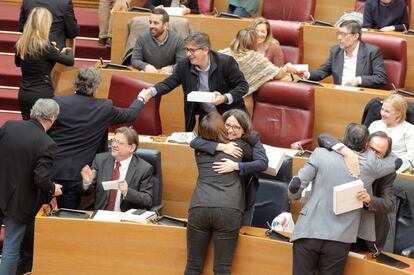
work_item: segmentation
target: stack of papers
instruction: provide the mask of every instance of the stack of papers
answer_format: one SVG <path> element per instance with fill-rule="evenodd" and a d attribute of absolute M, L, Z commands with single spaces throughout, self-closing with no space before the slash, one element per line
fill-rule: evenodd
<path fill-rule="evenodd" d="M 166 142 L 171 143 L 188 144 L 196 137 L 194 133 L 192 132 L 175 132 L 167 138 Z"/>
<path fill-rule="evenodd" d="M 363 189 L 363 181 L 359 180 L 354 181 L 339 185 L 334 187 L 333 192 L 333 212 L 337 215 L 355 210 L 363 207 L 363 202 L 357 199 L 357 193 Z"/>
<path fill-rule="evenodd" d="M 193 102 L 212 103 L 215 99 L 215 94 L 211 92 L 192 91 L 192 92 L 187 95 L 187 101 L 192 102 Z"/>
<path fill-rule="evenodd" d="M 103 210 L 98 210 L 96 214 L 94 215 L 93 220 L 112 222 L 118 222 L 125 221 L 141 223 L 149 223 L 151 219 L 155 217 L 156 213 L 152 211 L 149 211 L 137 209 L 131 209 L 126 212 L 122 212 Z"/>
<path fill-rule="evenodd" d="M 274 176 L 276 176 L 285 158 L 285 153 L 283 149 L 263 144 L 269 161 L 268 164 L 268 168 L 263 172 L 265 173 Z"/>

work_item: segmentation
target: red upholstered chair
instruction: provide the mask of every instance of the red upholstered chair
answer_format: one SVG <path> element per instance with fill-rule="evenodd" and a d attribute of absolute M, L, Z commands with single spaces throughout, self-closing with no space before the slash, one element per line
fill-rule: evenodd
<path fill-rule="evenodd" d="M 268 20 L 270 24 L 272 31 L 273 36 L 278 40 L 281 46 L 284 56 L 284 63 L 289 62 L 293 64 L 299 64 L 303 63 L 303 29 L 298 22 L 293 22 L 277 20 Z"/>
<path fill-rule="evenodd" d="M 263 0 L 263 6 L 262 13 L 263 17 L 269 19 L 291 21 L 297 21 L 302 22 L 310 20 L 310 15 L 314 16 L 316 3 L 316 0 L 277 0 L 279 1 L 271 0 Z"/>
<path fill-rule="evenodd" d="M 355 11 L 362 13 L 364 12 L 364 8 L 366 1 L 367 0 L 359 0 L 355 1 Z"/>
<path fill-rule="evenodd" d="M 278 147 L 290 148 L 292 144 L 298 142 L 303 146 L 310 149 L 314 123 L 314 88 L 309 85 L 278 81 L 271 81 L 261 86 L 255 97 L 255 106 L 253 116 L 253 128 L 260 133 L 261 141 L 265 144 Z"/>
<path fill-rule="evenodd" d="M 108 98 L 112 100 L 114 105 L 115 106 L 124 108 L 129 106 L 143 88 L 151 87 L 153 84 L 121 75 L 114 74 L 111 79 Z M 144 110 L 139 115 L 136 121 L 113 126 L 109 129 L 112 131 L 121 126 L 132 126 L 139 134 L 150 135 L 160 135 L 162 131 L 159 109 L 161 97 L 157 97 L 150 100 L 145 106 Z"/>
<path fill-rule="evenodd" d="M 202 14 L 208 14 L 212 12 L 213 8 L 213 0 L 198 0 L 199 13 Z"/>
<path fill-rule="evenodd" d="M 405 39 L 394 36 L 389 35 L 385 35 L 374 33 L 370 33 L 364 32 L 362 35 L 362 41 L 376 46 L 381 48 L 385 66 L 388 78 L 388 84 L 383 89 L 392 89 L 392 83 L 398 88 L 404 88 L 407 68 L 407 44 Z"/>
<path fill-rule="evenodd" d="M 20 111 L 16 111 L 0 110 L 0 127 L 1 127 L 9 120 L 21 120 L 22 118 Z"/>

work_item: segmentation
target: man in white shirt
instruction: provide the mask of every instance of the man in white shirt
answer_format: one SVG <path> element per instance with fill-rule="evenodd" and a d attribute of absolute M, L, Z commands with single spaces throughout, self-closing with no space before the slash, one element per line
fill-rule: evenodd
<path fill-rule="evenodd" d="M 125 212 L 131 208 L 142 209 L 148 209 L 152 207 L 153 193 L 153 182 L 152 177 L 153 167 L 134 153 L 138 147 L 139 139 L 135 130 L 127 127 L 122 127 L 115 130 L 115 135 L 112 141 L 111 153 L 105 153 L 97 154 L 91 168 L 87 165 L 82 169 L 81 173 L 83 180 L 83 185 L 84 195 L 88 195 L 95 190 L 94 210 L 101 209 Z M 102 182 L 112 180 L 117 181 L 118 189 L 105 191 L 102 186 Z"/>
<path fill-rule="evenodd" d="M 307 72 L 305 76 L 310 80 L 319 81 L 331 75 L 335 84 L 356 87 L 360 86 L 370 88 L 381 88 L 386 85 L 388 81 L 381 51 L 378 47 L 365 43 L 361 41 L 361 27 L 357 21 L 349 20 L 341 23 L 337 33 L 338 45 L 333 46 L 330 50 L 330 55 L 327 61 L 317 69 L 311 72 Z"/>

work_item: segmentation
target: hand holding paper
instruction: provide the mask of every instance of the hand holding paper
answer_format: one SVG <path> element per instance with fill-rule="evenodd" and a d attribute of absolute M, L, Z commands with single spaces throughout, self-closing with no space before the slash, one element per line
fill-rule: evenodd
<path fill-rule="evenodd" d="M 106 191 L 109 190 L 117 190 L 119 189 L 118 184 L 119 181 L 118 180 L 114 180 L 112 181 L 106 181 L 102 182 L 103 189 Z"/>

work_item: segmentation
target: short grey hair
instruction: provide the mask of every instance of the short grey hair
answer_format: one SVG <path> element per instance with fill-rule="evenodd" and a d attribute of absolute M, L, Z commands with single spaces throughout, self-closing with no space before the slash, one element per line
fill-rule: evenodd
<path fill-rule="evenodd" d="M 203 48 L 209 48 L 207 49 L 211 50 L 211 43 L 208 34 L 201 32 L 196 32 L 189 34 L 184 40 L 184 45 L 193 44 L 198 47 Z"/>
<path fill-rule="evenodd" d="M 91 66 L 89 67 L 84 67 L 79 70 L 76 76 L 75 83 L 74 82 L 75 91 L 76 93 L 88 96 L 94 96 L 94 94 L 101 82 L 101 78 L 99 70 L 96 68 Z"/>
<path fill-rule="evenodd" d="M 51 99 L 41 98 L 36 101 L 31 110 L 30 114 L 30 118 L 37 120 L 40 122 L 44 122 L 51 121 L 54 119 L 56 119 L 59 114 L 60 109 L 59 106 L 55 100 Z"/>

